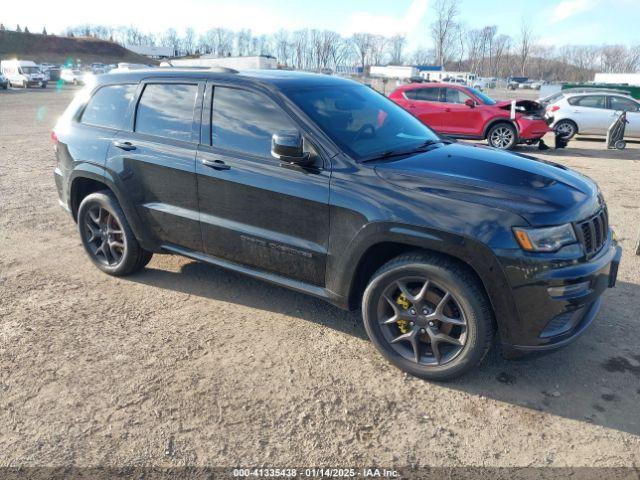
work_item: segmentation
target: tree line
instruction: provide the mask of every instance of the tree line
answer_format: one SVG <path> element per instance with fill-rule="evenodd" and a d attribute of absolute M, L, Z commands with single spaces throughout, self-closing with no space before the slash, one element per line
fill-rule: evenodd
<path fill-rule="evenodd" d="M 500 33 L 497 26 L 489 25 L 478 28 L 469 27 L 459 20 L 460 13 L 458 0 L 435 0 L 431 5 L 430 15 L 432 20 L 425 34 L 431 41 L 429 46 L 420 46 L 409 52 L 406 36 L 400 34 L 388 37 L 364 32 L 346 36 L 330 30 L 302 29 L 293 31 L 281 30 L 270 35 L 256 34 L 246 29 L 235 31 L 219 27 L 199 34 L 192 28 L 187 28 L 181 35 L 173 28 L 157 33 L 146 33 L 133 26 L 112 26 L 85 24 L 67 28 L 64 34 L 68 36 L 88 36 L 116 42 L 124 46 L 169 46 L 178 55 L 192 55 L 211 54 L 218 56 L 272 55 L 282 66 L 296 69 L 318 71 L 360 67 L 364 72 L 370 65 L 442 65 L 447 70 L 470 71 L 484 77 L 525 76 L 538 79 L 576 81 L 592 80 L 595 72 L 611 72 L 626 73 L 640 70 L 640 45 L 547 45 L 540 43 L 531 25 L 523 20 L 517 36 Z"/>

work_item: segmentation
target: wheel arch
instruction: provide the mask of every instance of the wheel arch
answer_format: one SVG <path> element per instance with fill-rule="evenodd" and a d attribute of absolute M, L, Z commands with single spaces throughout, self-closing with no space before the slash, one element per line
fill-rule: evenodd
<path fill-rule="evenodd" d="M 518 126 L 516 122 L 509 118 L 499 117 L 491 120 L 486 124 L 483 133 L 482 138 L 486 140 L 489 132 L 491 128 L 498 124 L 503 123 L 509 124 L 514 127 L 517 136 L 519 136 L 520 131 Z"/>
<path fill-rule="evenodd" d="M 160 247 L 144 226 L 133 205 L 126 196 L 122 194 L 117 187 L 113 179 L 106 173 L 102 167 L 91 164 L 86 164 L 75 169 L 71 175 L 69 181 L 69 200 L 68 204 L 73 218 L 77 223 L 77 215 L 80 204 L 85 197 L 90 194 L 102 190 L 108 190 L 115 196 L 136 238 L 140 244 L 145 250 L 154 251 L 159 251 Z"/>
<path fill-rule="evenodd" d="M 477 280 L 489 300 L 500 335 L 505 339 L 508 334 L 508 322 L 500 320 L 517 318 L 518 314 L 507 279 L 500 264 L 490 248 L 476 240 L 459 235 L 447 233 L 426 233 L 402 226 L 402 236 L 390 234 L 388 239 L 374 239 L 361 249 L 353 266 L 346 265 L 342 274 L 348 278 L 348 284 L 344 285 L 347 307 L 352 310 L 358 308 L 365 288 L 375 271 L 388 261 L 399 255 L 410 252 L 424 252 L 444 257 L 464 268 Z"/>

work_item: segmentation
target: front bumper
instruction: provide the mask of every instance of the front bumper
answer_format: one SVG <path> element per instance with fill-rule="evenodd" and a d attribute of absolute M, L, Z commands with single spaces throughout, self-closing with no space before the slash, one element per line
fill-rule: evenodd
<path fill-rule="evenodd" d="M 538 140 L 548 133 L 552 131 L 545 120 L 541 118 L 536 120 L 522 119 L 522 118 L 517 121 L 519 129 L 518 138 L 523 141 L 529 140 Z"/>
<path fill-rule="evenodd" d="M 519 314 L 517 319 L 505 322 L 501 331 L 504 350 L 508 356 L 529 352 L 553 350 L 569 344 L 586 331 L 596 317 L 601 305 L 601 297 L 605 290 L 615 285 L 622 251 L 610 234 L 609 239 L 600 252 L 590 260 L 576 261 L 529 256 L 519 253 L 510 258 L 504 256 L 500 259 L 512 289 L 514 301 Z"/>

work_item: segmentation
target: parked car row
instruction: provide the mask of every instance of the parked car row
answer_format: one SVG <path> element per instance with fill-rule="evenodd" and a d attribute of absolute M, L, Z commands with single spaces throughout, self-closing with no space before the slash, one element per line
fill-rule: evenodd
<path fill-rule="evenodd" d="M 26 60 L 4 60 L 0 62 L 0 70 L 7 81 L 7 86 L 26 88 L 32 86 L 46 88 L 48 81 L 46 76 L 35 62 Z"/>
<path fill-rule="evenodd" d="M 109 65 L 101 63 L 93 63 L 87 68 L 64 66 L 51 63 L 44 63 L 38 64 L 30 60 L 23 60 L 13 59 L 0 61 L 0 88 L 7 89 L 9 86 L 21 88 L 34 87 L 46 88 L 49 82 L 54 82 L 61 81 L 66 84 L 81 85 L 85 84 L 90 76 L 106 73 L 111 70 L 118 67 L 115 65 Z"/>

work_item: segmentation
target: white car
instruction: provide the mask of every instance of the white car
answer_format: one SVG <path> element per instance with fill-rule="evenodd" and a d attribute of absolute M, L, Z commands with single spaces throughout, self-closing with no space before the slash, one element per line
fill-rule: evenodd
<path fill-rule="evenodd" d="M 47 84 L 47 80 L 37 64 L 29 60 L 4 60 L 0 62 L 0 70 L 7 79 L 10 85 L 25 88 L 32 86 L 46 88 Z"/>
<path fill-rule="evenodd" d="M 640 102 L 628 95 L 597 92 L 588 92 L 564 95 L 546 107 L 546 117 L 552 120 L 550 126 L 557 132 L 563 135 L 568 140 L 577 134 L 586 135 L 606 135 L 609 128 L 623 111 L 627 112 L 628 123 L 626 126 L 625 137 L 640 138 Z"/>
<path fill-rule="evenodd" d="M 60 78 L 64 83 L 71 83 L 75 85 L 84 83 L 84 75 L 82 71 L 75 69 L 64 69 L 61 71 Z"/>

